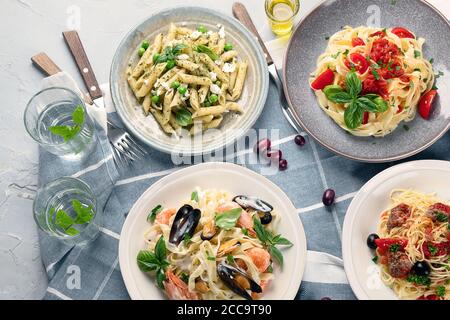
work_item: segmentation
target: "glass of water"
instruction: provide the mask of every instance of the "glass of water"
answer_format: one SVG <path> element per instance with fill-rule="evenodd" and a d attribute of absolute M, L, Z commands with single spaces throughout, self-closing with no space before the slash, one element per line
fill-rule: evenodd
<path fill-rule="evenodd" d="M 49 152 L 62 157 L 68 160 L 79 160 L 88 154 L 93 150 L 95 139 L 94 123 L 87 113 L 85 105 L 82 99 L 74 92 L 66 88 L 58 87 L 52 87 L 41 91 L 32 97 L 27 106 L 24 115 L 24 120 L 25 126 L 30 136 Z"/>
<path fill-rule="evenodd" d="M 87 244 L 96 239 L 102 226 L 102 210 L 97 206 L 96 198 L 90 187 L 84 181 L 74 178 L 64 177 L 51 182 L 38 190 L 33 206 L 34 218 L 40 229 L 50 235 L 67 243 L 82 246 Z"/>

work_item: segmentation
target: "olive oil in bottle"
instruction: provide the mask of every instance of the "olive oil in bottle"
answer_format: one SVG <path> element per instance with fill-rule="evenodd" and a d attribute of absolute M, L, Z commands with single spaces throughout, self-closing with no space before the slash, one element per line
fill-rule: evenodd
<path fill-rule="evenodd" d="M 299 10 L 300 5 L 298 0 L 266 0 L 265 6 L 267 16 L 268 16 L 270 26 L 274 34 L 278 36 L 284 36 L 290 34 L 292 31 L 295 17 Z"/>

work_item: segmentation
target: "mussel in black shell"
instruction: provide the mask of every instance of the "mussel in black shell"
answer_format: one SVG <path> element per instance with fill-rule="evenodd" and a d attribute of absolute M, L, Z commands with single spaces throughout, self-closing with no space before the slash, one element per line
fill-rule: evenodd
<path fill-rule="evenodd" d="M 178 211 L 173 222 L 170 233 L 169 242 L 173 244 L 178 245 L 183 241 L 186 236 L 192 237 L 198 225 L 201 215 L 201 211 L 198 209 L 193 209 L 193 207 L 189 205 L 183 205 Z"/>
<path fill-rule="evenodd" d="M 244 298 L 248 300 L 253 300 L 251 296 L 248 292 L 248 290 L 255 293 L 262 293 L 262 288 L 242 270 L 229 265 L 224 262 L 220 262 L 217 267 L 217 271 L 220 279 L 224 282 L 227 287 L 235 293 Z"/>
<path fill-rule="evenodd" d="M 256 197 L 247 196 L 243 195 L 239 195 L 232 200 L 237 203 L 244 209 L 252 209 L 257 211 L 260 218 L 262 225 L 266 225 L 272 222 L 272 216 L 271 212 L 273 211 L 273 206 L 263 200 Z"/>

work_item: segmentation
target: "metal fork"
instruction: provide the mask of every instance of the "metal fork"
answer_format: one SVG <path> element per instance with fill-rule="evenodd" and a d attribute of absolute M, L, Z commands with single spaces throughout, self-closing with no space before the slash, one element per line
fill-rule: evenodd
<path fill-rule="evenodd" d="M 145 157 L 149 153 L 142 147 L 123 129 L 118 127 L 111 122 L 107 120 L 107 126 L 108 128 L 107 135 L 114 152 L 113 155 L 114 160 L 117 166 L 122 167 L 130 165 L 133 162 Z"/>

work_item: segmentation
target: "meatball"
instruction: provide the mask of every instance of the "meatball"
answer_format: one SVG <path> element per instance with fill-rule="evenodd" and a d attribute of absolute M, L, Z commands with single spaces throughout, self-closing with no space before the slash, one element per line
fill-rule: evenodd
<path fill-rule="evenodd" d="M 411 214 L 411 209 L 408 205 L 404 204 L 400 204 L 392 209 L 391 210 L 387 224 L 387 227 L 389 232 L 395 227 L 399 227 L 403 225 L 407 221 Z"/>
<path fill-rule="evenodd" d="M 427 216 L 431 218 L 434 222 L 438 221 L 441 222 L 445 222 L 449 220 L 450 216 L 450 206 L 440 203 L 436 203 L 429 207 L 427 211 Z"/>
<path fill-rule="evenodd" d="M 411 270 L 413 266 L 412 262 L 409 259 L 406 253 L 402 251 L 397 251 L 395 252 L 389 252 L 388 257 L 388 265 L 389 273 L 392 277 L 397 278 L 403 278 L 407 277 Z"/>

